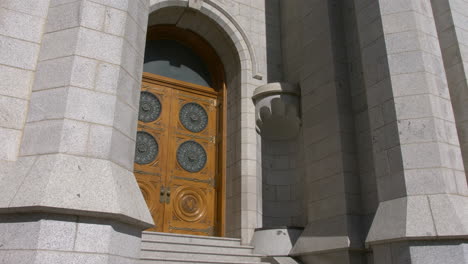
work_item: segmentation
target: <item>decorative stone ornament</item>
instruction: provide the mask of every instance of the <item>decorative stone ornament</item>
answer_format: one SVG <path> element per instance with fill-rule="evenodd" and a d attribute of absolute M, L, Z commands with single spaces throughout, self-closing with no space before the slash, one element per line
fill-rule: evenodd
<path fill-rule="evenodd" d="M 255 113 L 257 130 L 263 138 L 273 140 L 286 140 L 294 138 L 298 133 L 301 125 L 300 114 L 300 88 L 296 85 L 288 83 L 269 83 L 255 89 L 252 99 L 255 105 Z"/>

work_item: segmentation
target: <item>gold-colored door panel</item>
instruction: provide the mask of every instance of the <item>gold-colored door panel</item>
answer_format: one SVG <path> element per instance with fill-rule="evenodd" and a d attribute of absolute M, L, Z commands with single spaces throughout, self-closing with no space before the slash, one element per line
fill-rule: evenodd
<path fill-rule="evenodd" d="M 219 128 L 219 114 L 216 107 L 217 99 L 216 94 L 204 93 L 198 90 L 190 91 L 185 88 L 179 90 L 177 86 L 143 80 L 135 155 L 135 174 L 156 226 L 148 230 L 163 232 L 168 232 L 199 235 L 215 235 L 217 228 L 217 217 L 218 217 L 216 180 L 218 171 L 217 143 L 216 139 Z"/>

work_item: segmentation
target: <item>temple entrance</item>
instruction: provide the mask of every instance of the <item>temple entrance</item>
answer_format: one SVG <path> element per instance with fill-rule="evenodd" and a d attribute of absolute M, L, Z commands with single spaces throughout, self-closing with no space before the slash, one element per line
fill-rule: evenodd
<path fill-rule="evenodd" d="M 148 36 L 147 49 L 145 53 L 145 65 L 141 89 L 138 119 L 138 129 L 136 141 L 134 173 L 156 225 L 148 231 L 166 232 L 199 235 L 223 235 L 224 185 L 224 109 L 224 89 L 216 89 L 221 77 L 213 78 L 213 72 L 204 64 L 205 60 L 192 52 L 190 44 L 187 46 L 176 37 L 184 36 L 180 30 L 169 31 L 167 26 L 152 31 Z M 178 32 L 174 37 L 173 32 Z"/>

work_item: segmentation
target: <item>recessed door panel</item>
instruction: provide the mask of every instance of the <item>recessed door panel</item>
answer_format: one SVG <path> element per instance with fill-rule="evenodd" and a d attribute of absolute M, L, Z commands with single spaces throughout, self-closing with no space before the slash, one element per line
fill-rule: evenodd
<path fill-rule="evenodd" d="M 178 90 L 178 86 L 151 83 L 143 81 L 140 103 L 138 130 L 135 154 L 135 174 L 141 189 L 155 222 L 155 227 L 149 230 L 164 232 L 203 235 L 214 235 L 216 231 L 217 201 L 216 181 L 218 168 L 217 149 L 217 139 L 219 116 L 216 105 L 216 95 L 204 93 L 196 90 L 190 91 L 185 87 Z"/>

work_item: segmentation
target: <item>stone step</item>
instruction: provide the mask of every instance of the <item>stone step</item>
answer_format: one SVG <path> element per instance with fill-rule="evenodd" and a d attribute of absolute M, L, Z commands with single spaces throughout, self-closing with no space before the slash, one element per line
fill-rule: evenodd
<path fill-rule="evenodd" d="M 173 259 L 153 259 L 149 260 L 143 259 L 138 262 L 138 264 L 271 264 L 267 262 L 237 262 L 227 261 L 229 262 L 223 261 L 207 261 L 199 262 L 191 260 Z"/>
<path fill-rule="evenodd" d="M 235 246 L 227 245 L 209 245 L 192 243 L 188 244 L 184 244 L 164 241 L 165 242 L 157 241 L 142 241 L 141 250 L 148 250 L 169 251 L 173 250 L 187 252 L 203 253 L 210 254 L 215 253 L 239 255 L 246 255 L 253 254 L 253 247 L 249 246 L 243 246 L 239 245 Z"/>
<path fill-rule="evenodd" d="M 170 251 L 148 250 L 142 249 L 140 255 L 140 259 L 145 260 L 166 260 L 170 259 L 173 260 L 175 259 L 187 261 L 191 261 L 196 263 L 215 262 L 226 262 L 231 263 L 246 262 L 257 263 L 261 262 L 261 256 L 251 254 L 243 255 L 216 253 L 210 253 L 190 252 L 178 251 L 174 250 Z"/>
<path fill-rule="evenodd" d="M 169 242 L 183 244 L 211 245 L 214 246 L 240 246 L 240 239 L 235 238 L 213 237 L 202 236 L 188 235 L 177 234 L 165 233 L 154 232 L 144 231 L 142 234 L 142 242 Z"/>

